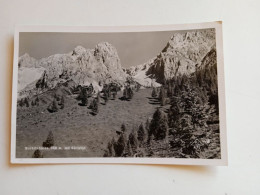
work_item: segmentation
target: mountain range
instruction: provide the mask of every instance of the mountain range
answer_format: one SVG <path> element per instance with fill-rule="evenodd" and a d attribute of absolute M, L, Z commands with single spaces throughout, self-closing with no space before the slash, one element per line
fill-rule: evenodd
<path fill-rule="evenodd" d="M 41 92 L 45 87 L 45 90 L 54 88 L 59 83 L 64 83 L 71 80 L 76 85 L 88 85 L 92 83 L 96 91 L 101 89 L 102 85 L 111 82 L 117 83 L 123 86 L 126 81 L 130 78 L 145 87 L 159 86 L 165 81 L 174 77 L 185 74 L 189 75 L 202 66 L 206 66 L 205 56 L 215 49 L 215 29 L 205 29 L 203 30 L 195 30 L 187 32 L 175 32 L 166 45 L 158 55 L 142 64 L 128 68 L 123 68 L 116 49 L 112 44 L 106 42 L 102 42 L 96 45 L 94 49 L 87 49 L 81 46 L 77 46 L 74 50 L 66 54 L 57 54 L 37 60 L 27 54 L 22 55 L 19 59 L 18 68 L 18 96 L 22 97 Z"/>

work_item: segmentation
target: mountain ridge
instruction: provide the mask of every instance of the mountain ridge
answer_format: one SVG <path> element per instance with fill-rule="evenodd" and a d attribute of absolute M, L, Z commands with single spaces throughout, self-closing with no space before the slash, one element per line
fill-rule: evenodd
<path fill-rule="evenodd" d="M 32 93 L 41 93 L 42 88 L 52 89 L 59 83 L 63 83 L 71 79 L 77 85 L 86 85 L 93 84 L 95 91 L 101 90 L 103 84 L 114 82 L 124 86 L 126 81 L 130 78 L 145 87 L 158 87 L 166 81 L 173 78 L 184 74 L 189 75 L 193 73 L 202 66 L 205 66 L 208 56 L 205 60 L 206 55 L 215 47 L 215 29 L 204 29 L 202 30 L 195 30 L 191 32 L 174 33 L 163 49 L 153 58 L 142 64 L 127 68 L 123 68 L 119 57 L 116 48 L 108 42 L 103 42 L 99 43 L 93 48 L 87 49 L 79 45 L 70 52 L 66 54 L 55 54 L 48 57 L 37 60 L 27 54 L 20 57 L 18 65 L 19 69 L 18 84 L 18 96 L 25 96 Z M 211 57 L 217 57 L 212 54 Z"/>
<path fill-rule="evenodd" d="M 91 82 L 97 90 L 99 89 L 98 84 L 100 81 L 103 85 L 110 82 L 114 82 L 122 85 L 126 80 L 126 75 L 123 70 L 121 64 L 116 48 L 110 44 L 106 42 L 102 42 L 97 44 L 94 49 L 87 49 L 81 46 L 77 46 L 74 50 L 66 54 L 55 54 L 48 57 L 37 60 L 31 57 L 27 54 L 25 54 L 19 58 L 19 66 L 18 89 L 20 94 L 25 94 L 33 89 L 31 83 L 35 83 L 41 79 L 45 73 L 47 75 L 46 82 L 46 86 L 49 88 L 53 88 L 60 82 L 64 82 L 64 80 L 72 79 L 77 85 L 89 85 Z M 42 70 L 40 78 L 39 76 L 27 82 L 22 79 L 25 76 L 22 76 L 24 69 L 29 69 L 33 72 L 37 72 L 40 68 Z"/>
<path fill-rule="evenodd" d="M 205 29 L 203 30 L 196 30 L 191 32 L 181 33 L 175 33 L 168 42 L 165 47 L 156 57 L 152 59 L 147 62 L 137 66 L 130 67 L 126 72 L 132 76 L 136 81 L 140 80 L 139 76 L 140 74 L 145 75 L 145 83 L 157 83 L 157 85 L 163 84 L 165 80 L 171 79 L 175 76 L 179 76 L 185 74 L 189 75 L 194 72 L 201 64 L 202 59 L 203 59 L 215 44 L 215 29 Z M 143 70 L 146 69 L 146 73 L 141 73 L 140 69 Z"/>

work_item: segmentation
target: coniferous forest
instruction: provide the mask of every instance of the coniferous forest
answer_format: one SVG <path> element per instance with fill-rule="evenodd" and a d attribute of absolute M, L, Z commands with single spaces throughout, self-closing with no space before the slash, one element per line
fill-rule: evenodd
<path fill-rule="evenodd" d="M 19 91 L 17 103 L 16 154 L 18 158 L 109 157 L 147 157 L 217 159 L 221 159 L 218 89 L 217 54 L 215 43 L 215 32 L 213 28 L 203 30 L 175 33 L 162 51 L 154 58 L 143 64 L 122 69 L 116 48 L 107 42 L 103 42 L 96 45 L 95 49 L 86 49 L 80 46 L 76 47 L 70 54 L 58 54 L 37 61 L 28 55 L 21 56 L 18 64 L 20 80 L 19 84 L 25 87 Z M 26 85 L 27 78 L 23 80 L 23 74 L 27 71 L 38 73 L 42 71 L 39 77 Z"/>
<path fill-rule="evenodd" d="M 196 158 L 209 159 L 220 158 L 219 122 L 218 97 L 218 90 L 216 54 L 216 50 L 214 48 L 203 60 L 202 65 L 206 61 L 210 60 L 210 65 L 201 68 L 193 74 L 189 76 L 184 75 L 165 81 L 163 85 L 159 88 L 153 88 L 151 97 L 159 102 L 161 106 L 156 109 L 151 120 L 147 120 L 145 126 L 141 122 L 140 126 L 132 129 L 131 133 L 127 135 L 123 130 L 117 140 L 113 138 L 108 144 L 107 149 L 104 155 L 106 157 L 156 157 Z M 164 105 L 168 105 L 166 109 Z"/>

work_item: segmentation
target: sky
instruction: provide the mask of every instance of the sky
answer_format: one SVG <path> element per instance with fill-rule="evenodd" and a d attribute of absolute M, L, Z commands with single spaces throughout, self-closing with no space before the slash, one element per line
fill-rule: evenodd
<path fill-rule="evenodd" d="M 174 31 L 162 31 L 158 32 L 139 32 L 105 33 L 67 33 L 61 32 L 57 33 L 49 32 L 24 32 L 20 33 L 19 46 L 19 56 L 28 53 L 32 57 L 39 59 L 55 54 L 62 54 L 71 52 L 75 47 L 79 45 L 85 48 L 90 48 L 94 49 L 97 44 L 104 41 L 108 42 L 114 46 L 117 50 L 122 66 L 126 68 L 132 66 L 138 65 L 146 62 L 152 58 L 158 55 L 166 45 L 169 40 L 174 33 Z"/>

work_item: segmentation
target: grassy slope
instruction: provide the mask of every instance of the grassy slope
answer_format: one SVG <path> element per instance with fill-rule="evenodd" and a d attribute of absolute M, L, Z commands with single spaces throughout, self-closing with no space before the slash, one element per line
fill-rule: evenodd
<path fill-rule="evenodd" d="M 87 149 L 83 151 L 79 150 L 74 150 L 44 151 L 44 157 L 102 157 L 107 144 L 112 138 L 117 136 L 116 131 L 120 129 L 122 122 L 126 124 L 128 133 L 134 125 L 138 125 L 142 122 L 145 122 L 148 117 L 152 117 L 156 107 L 159 105 L 155 104 L 149 104 L 149 98 L 151 95 L 151 89 L 142 89 L 136 93 L 131 101 L 122 101 L 118 99 L 121 95 L 120 93 L 116 100 L 109 100 L 107 105 L 100 104 L 99 113 L 95 116 L 90 114 L 91 110 L 83 106 L 79 106 L 77 100 L 72 96 L 67 96 L 65 99 L 65 108 L 55 113 L 49 113 L 47 110 L 47 104 L 42 104 L 38 107 L 22 108 L 18 107 L 17 122 L 17 143 L 16 156 L 26 158 L 31 157 L 34 151 L 32 150 L 24 150 L 25 146 L 41 146 L 46 139 L 49 131 L 53 130 L 55 145 L 58 146 L 86 146 Z"/>

